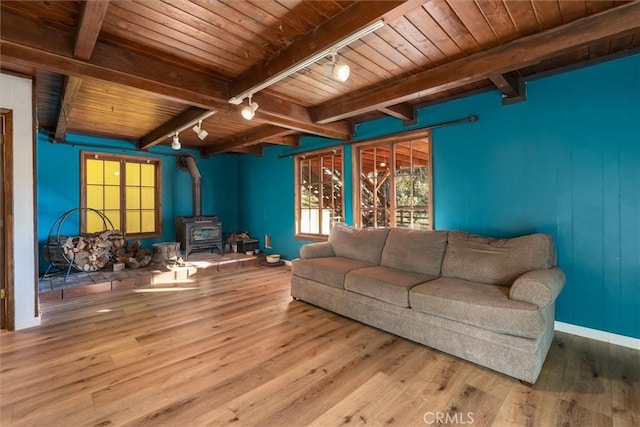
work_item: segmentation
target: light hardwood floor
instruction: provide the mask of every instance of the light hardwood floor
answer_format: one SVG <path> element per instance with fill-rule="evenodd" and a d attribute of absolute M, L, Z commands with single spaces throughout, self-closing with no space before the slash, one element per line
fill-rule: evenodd
<path fill-rule="evenodd" d="M 156 289 L 123 290 L 43 304 L 43 326 L 16 333 L 0 332 L 0 426 L 88 426 L 136 425 L 198 426 L 203 425 L 264 426 L 352 426 L 417 426 L 438 425 L 617 426 L 640 425 L 640 352 L 558 332 L 539 380 L 531 389 L 517 380 L 289 298 L 289 268 L 251 267 L 196 276 L 198 281 L 172 284 Z"/>

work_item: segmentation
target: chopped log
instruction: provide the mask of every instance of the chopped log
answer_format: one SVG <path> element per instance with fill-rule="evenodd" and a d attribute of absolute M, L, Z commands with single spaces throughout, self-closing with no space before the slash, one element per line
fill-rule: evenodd
<path fill-rule="evenodd" d="M 152 245 L 153 249 L 153 254 L 152 261 L 155 263 L 162 263 L 166 261 L 173 260 L 177 260 L 180 256 L 180 242 L 165 242 L 163 243 L 156 243 Z"/>

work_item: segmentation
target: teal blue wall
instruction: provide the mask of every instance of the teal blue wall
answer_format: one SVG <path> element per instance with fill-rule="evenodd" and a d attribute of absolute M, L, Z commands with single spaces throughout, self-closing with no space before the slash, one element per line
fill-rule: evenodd
<path fill-rule="evenodd" d="M 52 226 L 60 215 L 67 211 L 80 206 L 80 152 L 83 150 L 135 155 L 133 144 L 125 141 L 76 135 L 68 135 L 67 142 L 81 145 L 51 144 L 47 134 L 40 132 L 38 136 L 37 148 L 38 222 L 38 238 L 41 255 L 43 247 Z M 203 160 L 196 151 L 182 150 L 179 153 L 190 153 L 196 158 L 196 162 L 202 176 L 202 213 L 206 215 L 217 215 L 224 223 L 223 227 L 225 231 L 234 231 L 237 227 L 238 212 L 237 155 L 222 155 Z M 175 159 L 176 152 L 167 147 L 158 146 L 138 155 L 161 158 L 162 164 L 162 208 L 163 233 L 161 237 L 141 240 L 144 246 L 150 248 L 154 242 L 175 241 L 175 216 L 192 214 L 191 176 L 177 167 Z M 79 216 L 73 213 L 63 224 L 62 234 L 76 234 L 79 229 Z M 48 264 L 41 259 L 40 268 L 42 273 Z"/>
<path fill-rule="evenodd" d="M 433 130 L 435 226 L 439 229 L 458 229 L 498 237 L 541 231 L 552 234 L 557 242 L 558 262 L 567 275 L 567 284 L 557 303 L 557 320 L 640 339 L 640 54 L 630 57 L 527 83 L 528 101 L 502 107 L 499 92 L 489 92 L 419 110 L 418 124 L 406 129 L 400 121 L 389 118 L 357 125 L 356 138 L 363 139 L 417 128 L 478 114 L 479 121 Z M 224 155 L 196 159 L 203 176 L 203 213 L 219 215 L 225 223 L 225 231 L 247 231 L 264 246 L 264 234 L 273 235 L 273 252 L 293 260 L 306 242 L 294 239 L 293 159 L 277 157 L 295 151 L 287 147 L 266 148 L 264 157 Z M 38 236 L 41 248 L 52 224 L 60 214 L 79 205 L 80 150 L 89 148 L 50 144 L 45 134 L 39 134 L 37 147 L 38 213 Z M 155 241 L 174 240 L 173 217 L 191 212 L 191 185 L 189 175 L 177 168 L 170 149 L 155 146 L 148 155 L 163 158 L 163 236 Z M 345 148 L 345 201 L 347 222 L 352 222 L 351 146 Z M 71 135 L 69 141 L 112 146 L 107 152 L 122 152 L 121 148 L 134 148 L 128 142 Z M 320 138 L 304 138 L 299 150 L 320 148 L 337 142 Z"/>
<path fill-rule="evenodd" d="M 527 82 L 527 102 L 502 107 L 499 92 L 489 92 L 419 110 L 418 127 L 477 114 L 479 121 L 433 130 L 435 227 L 439 229 L 460 229 L 495 237 L 512 236 L 539 231 L 552 234 L 556 240 L 559 264 L 567 274 L 567 284 L 557 302 L 557 320 L 640 339 L 640 54 L 571 72 Z M 294 240 L 293 159 L 278 159 L 278 155 L 293 151 L 280 146 L 266 149 L 264 157 L 242 156 L 239 161 L 239 227 L 259 237 L 262 245 L 265 232 L 273 235 L 273 250 L 289 259 L 296 258 L 303 241 Z M 400 121 L 389 118 L 358 125 L 356 137 L 362 139 L 407 130 Z M 330 145 L 333 141 L 307 138 L 303 140 L 300 150 Z M 351 150 L 347 148 L 346 176 L 347 200 L 351 194 Z M 349 200 L 347 222 L 352 220 Z"/>
<path fill-rule="evenodd" d="M 294 239 L 295 229 L 294 202 L 294 164 L 292 158 L 278 159 L 278 155 L 285 154 L 290 151 L 278 148 L 270 148 L 265 150 L 264 157 L 244 156 L 239 159 L 238 186 L 241 190 L 238 222 L 240 227 L 240 231 L 247 231 L 250 236 L 259 240 L 260 246 L 264 248 L 264 238 L 266 233 L 272 236 L 272 249 L 266 252 L 281 254 L 284 259 L 292 259 L 298 256 L 300 247 L 309 242 Z M 334 145 L 340 141 L 308 136 L 305 140 L 305 149 L 321 148 L 328 145 Z M 346 221 L 351 222 L 351 200 L 347 201 Z M 345 164 L 351 164 L 350 150 L 346 150 L 345 157 Z M 345 189 L 345 194 L 351 194 L 351 185 L 350 181 Z"/>

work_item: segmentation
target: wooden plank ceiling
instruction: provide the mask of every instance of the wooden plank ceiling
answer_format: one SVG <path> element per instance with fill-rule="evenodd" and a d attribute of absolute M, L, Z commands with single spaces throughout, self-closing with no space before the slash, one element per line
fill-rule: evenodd
<path fill-rule="evenodd" d="M 201 124 L 209 135 L 201 141 L 189 127 L 179 134 L 183 146 L 200 149 L 204 155 L 228 152 L 261 154 L 267 144 L 297 145 L 300 135 L 309 134 L 348 140 L 354 123 L 388 114 L 411 122 L 416 107 L 485 89 L 501 90 L 505 101 L 523 99 L 522 82 L 540 73 L 551 73 L 605 59 L 637 53 L 640 42 L 640 2 L 560 0 L 440 0 L 372 1 L 232 0 L 11 1 L 0 1 L 0 64 L 3 71 L 33 76 L 36 82 L 38 127 L 62 142 L 69 132 L 120 138 L 133 141 L 139 149 L 172 142 L 168 135 L 212 109 L 217 112 Z M 339 50 L 338 59 L 351 67 L 351 77 L 342 84 L 326 74 L 327 57 L 253 95 L 259 107 L 253 120 L 244 120 L 239 113 L 243 105 L 231 105 L 228 100 L 381 18 L 386 25 Z"/>

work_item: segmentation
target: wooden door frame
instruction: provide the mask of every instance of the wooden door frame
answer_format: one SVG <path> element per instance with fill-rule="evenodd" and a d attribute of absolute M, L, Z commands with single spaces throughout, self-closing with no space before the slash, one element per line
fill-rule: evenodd
<path fill-rule="evenodd" d="M 14 228 L 13 207 L 13 183 L 14 179 L 13 168 L 13 111 L 6 109 L 0 109 L 0 114 L 3 122 L 2 137 L 3 146 L 1 159 L 3 170 L 3 181 L 2 186 L 3 198 L 2 217 L 3 223 L 2 244 L 4 249 L 2 253 L 2 281 L 1 286 L 4 286 L 5 297 L 2 301 L 2 315 L 0 320 L 2 329 L 15 330 L 14 267 L 14 245 L 13 232 Z"/>

